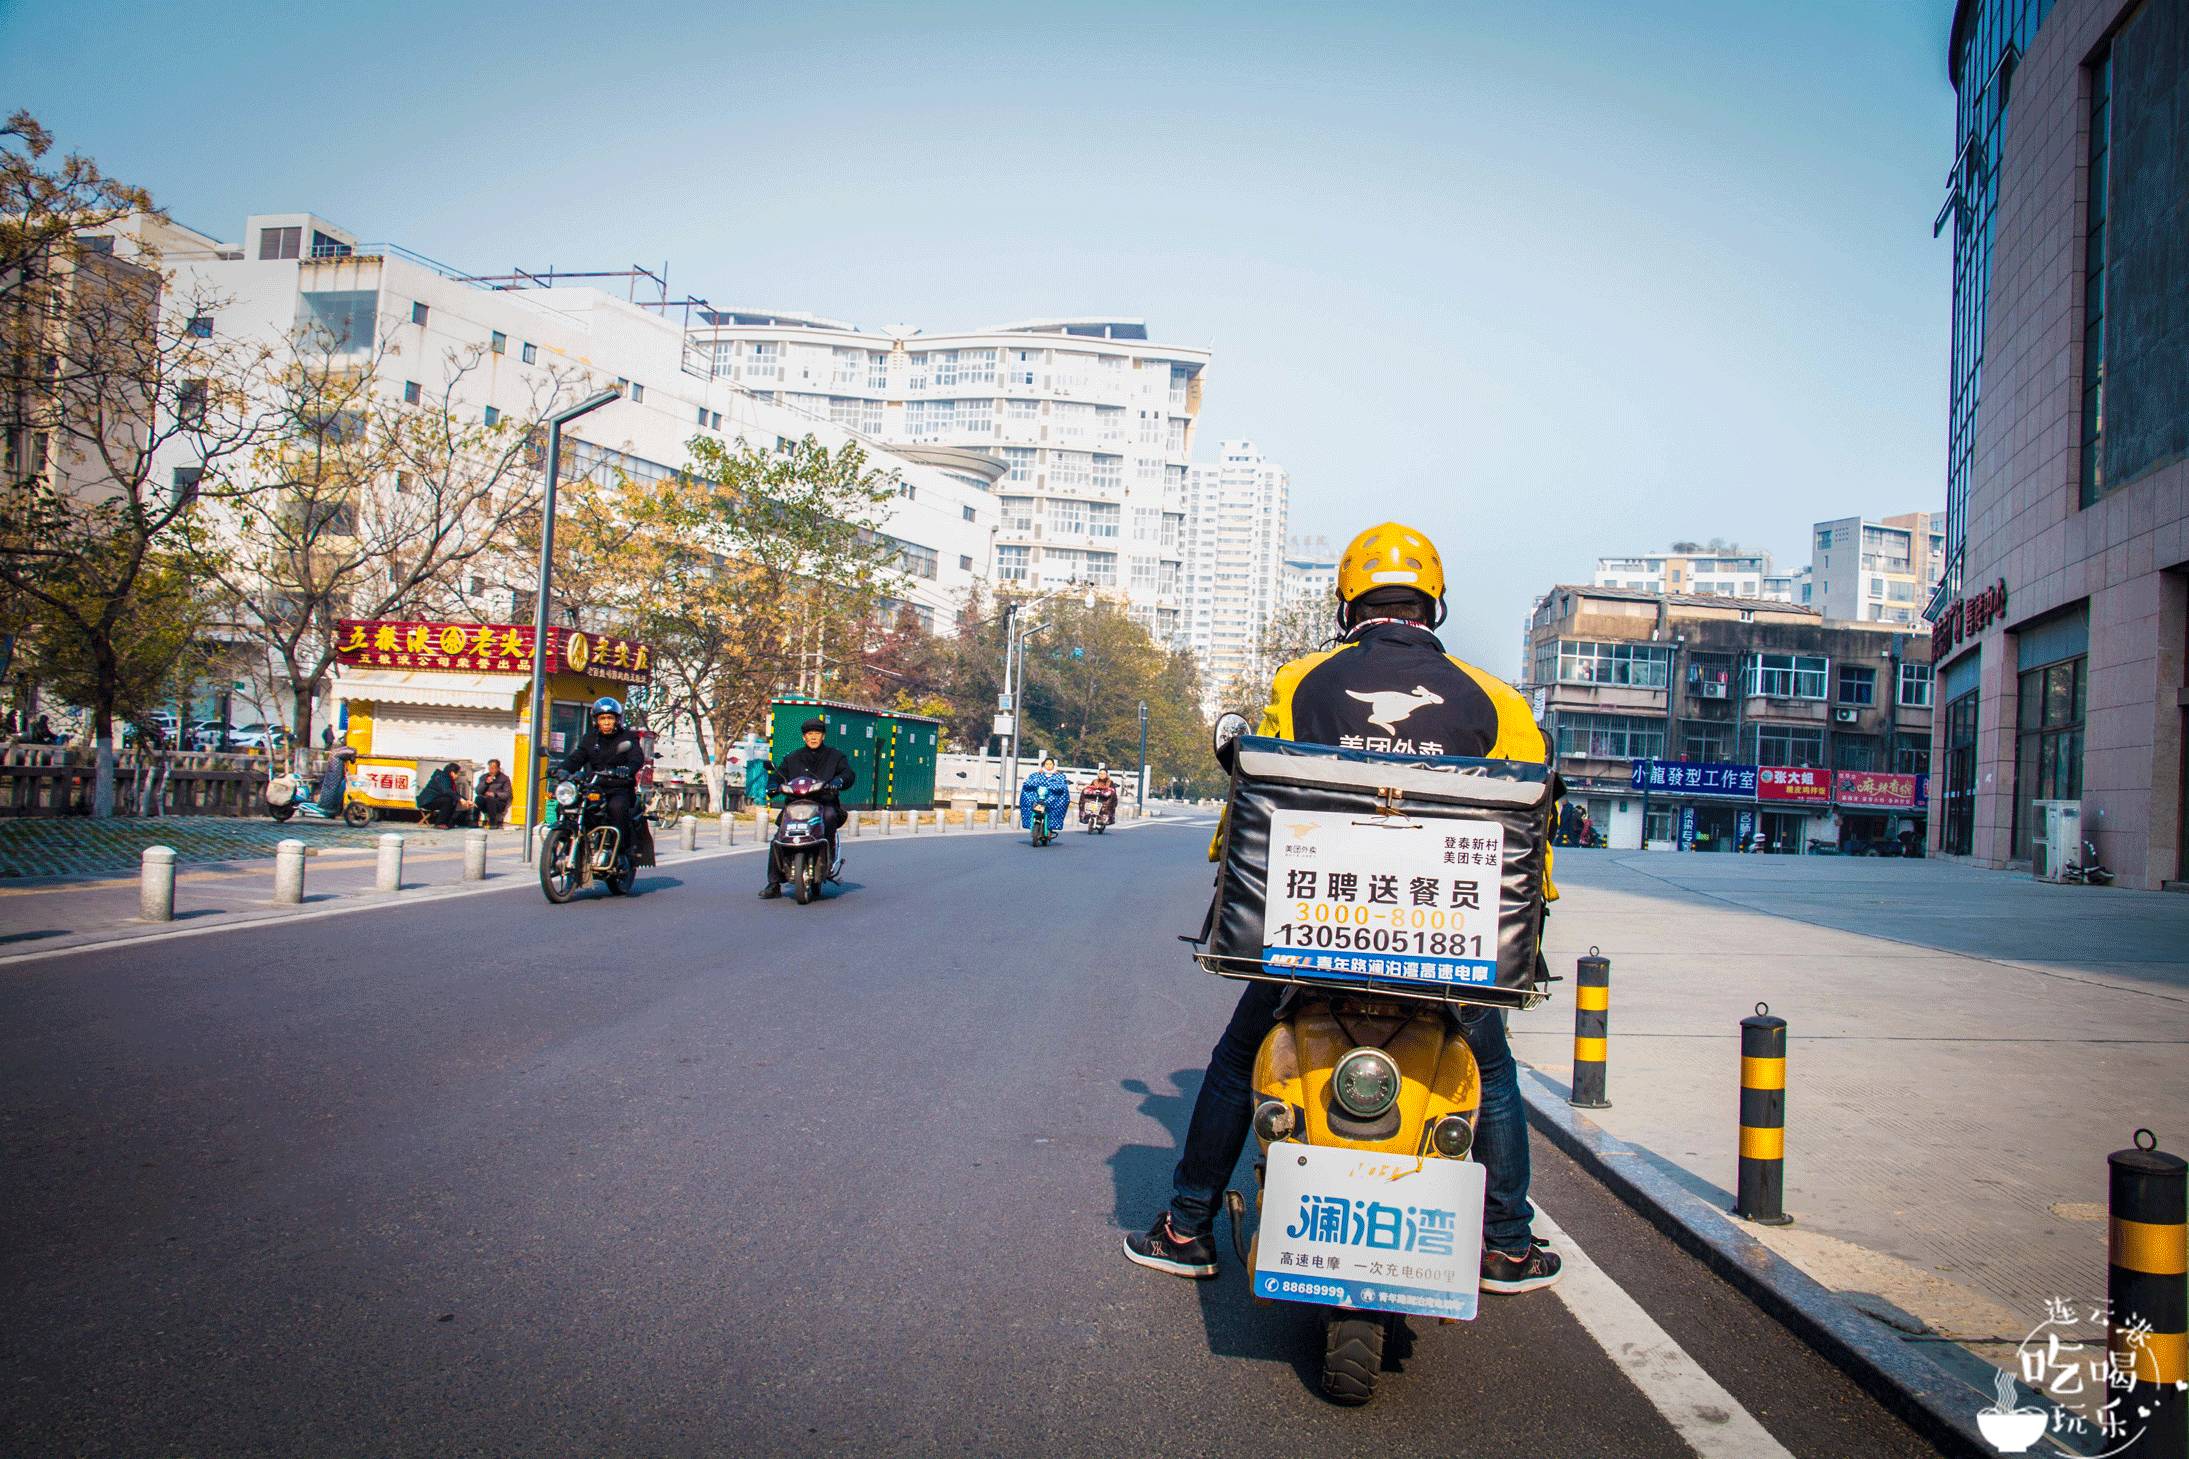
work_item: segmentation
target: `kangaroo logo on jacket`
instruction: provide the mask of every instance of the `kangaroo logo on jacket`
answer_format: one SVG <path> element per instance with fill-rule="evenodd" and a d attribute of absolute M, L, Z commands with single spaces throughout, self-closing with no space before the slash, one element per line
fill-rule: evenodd
<path fill-rule="evenodd" d="M 1408 718 L 1417 710 L 1427 705 L 1444 703 L 1443 697 L 1418 684 L 1412 691 L 1380 691 L 1369 693 L 1347 690 L 1348 697 L 1370 705 L 1372 709 L 1368 721 L 1392 734 L 1396 734 L 1396 724 Z"/>
<path fill-rule="evenodd" d="M 1499 707 L 1472 674 L 1448 657 L 1434 634 L 1417 625 L 1374 624 L 1357 633 L 1349 644 L 1318 661 L 1299 679 L 1290 700 L 1293 739 L 1371 751 L 1438 756 L 1484 757 L 1500 739 Z"/>

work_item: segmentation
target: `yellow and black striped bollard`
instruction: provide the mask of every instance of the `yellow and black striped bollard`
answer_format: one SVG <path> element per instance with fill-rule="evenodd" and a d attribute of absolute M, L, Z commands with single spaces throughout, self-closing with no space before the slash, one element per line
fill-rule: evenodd
<path fill-rule="evenodd" d="M 1788 1225 L 1792 1219 L 1783 1212 L 1786 1020 L 1770 1015 L 1767 1003 L 1757 1003 L 1755 1014 L 1741 1020 L 1741 1081 L 1739 1115 L 1739 1153 L 1735 1216 L 1764 1225 Z"/>
<path fill-rule="evenodd" d="M 1593 945 L 1589 954 L 1577 959 L 1573 1070 L 1569 1104 L 1575 1108 L 1594 1109 L 1608 1108 L 1606 1076 L 1610 963 Z"/>
<path fill-rule="evenodd" d="M 2177 1459 L 2189 1451 L 2189 1348 L 2189 1185 L 2184 1181 L 2189 1167 L 2181 1157 L 2158 1151 L 2151 1131 L 2137 1130 L 2133 1148 L 2109 1154 L 2109 1348 L 2114 1373 L 2132 1379 L 2115 1411 L 2123 1436 L 2135 1436 L 2135 1454 Z"/>

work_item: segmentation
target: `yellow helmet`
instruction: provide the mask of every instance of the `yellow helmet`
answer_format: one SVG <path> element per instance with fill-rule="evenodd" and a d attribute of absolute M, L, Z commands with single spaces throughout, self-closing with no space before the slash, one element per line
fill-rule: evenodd
<path fill-rule="evenodd" d="M 1426 536 L 1398 522 L 1386 522 L 1363 531 L 1348 544 L 1338 566 L 1336 592 L 1341 602 L 1348 602 L 1377 587 L 1394 586 L 1413 588 L 1440 602 L 1445 594 L 1445 577 L 1438 551 Z"/>

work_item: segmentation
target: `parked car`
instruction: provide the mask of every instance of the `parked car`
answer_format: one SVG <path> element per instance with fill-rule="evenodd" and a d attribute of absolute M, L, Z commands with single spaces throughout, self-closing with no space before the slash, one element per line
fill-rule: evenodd
<path fill-rule="evenodd" d="M 188 748 L 203 750 L 217 750 L 222 748 L 230 727 L 221 720 L 206 719 L 193 722 L 187 729 Z"/>
<path fill-rule="evenodd" d="M 245 750 L 268 751 L 286 747 L 290 737 L 284 728 L 257 722 L 232 727 L 228 735 L 229 747 Z"/>

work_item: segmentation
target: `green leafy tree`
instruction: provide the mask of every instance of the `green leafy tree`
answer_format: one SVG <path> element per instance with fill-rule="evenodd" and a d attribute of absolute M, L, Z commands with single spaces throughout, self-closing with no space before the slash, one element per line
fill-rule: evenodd
<path fill-rule="evenodd" d="M 785 692 L 844 693 L 858 682 L 860 659 L 883 601 L 903 591 L 898 546 L 880 530 L 895 478 L 870 466 L 864 449 L 849 440 L 833 452 L 810 436 L 770 451 L 700 436 L 691 441 L 689 469 L 643 502 L 643 548 L 633 554 L 643 595 L 634 605 L 635 627 L 656 647 L 656 704 L 692 729 L 704 758 L 718 759 L 721 746 L 760 723 L 769 700 Z"/>

